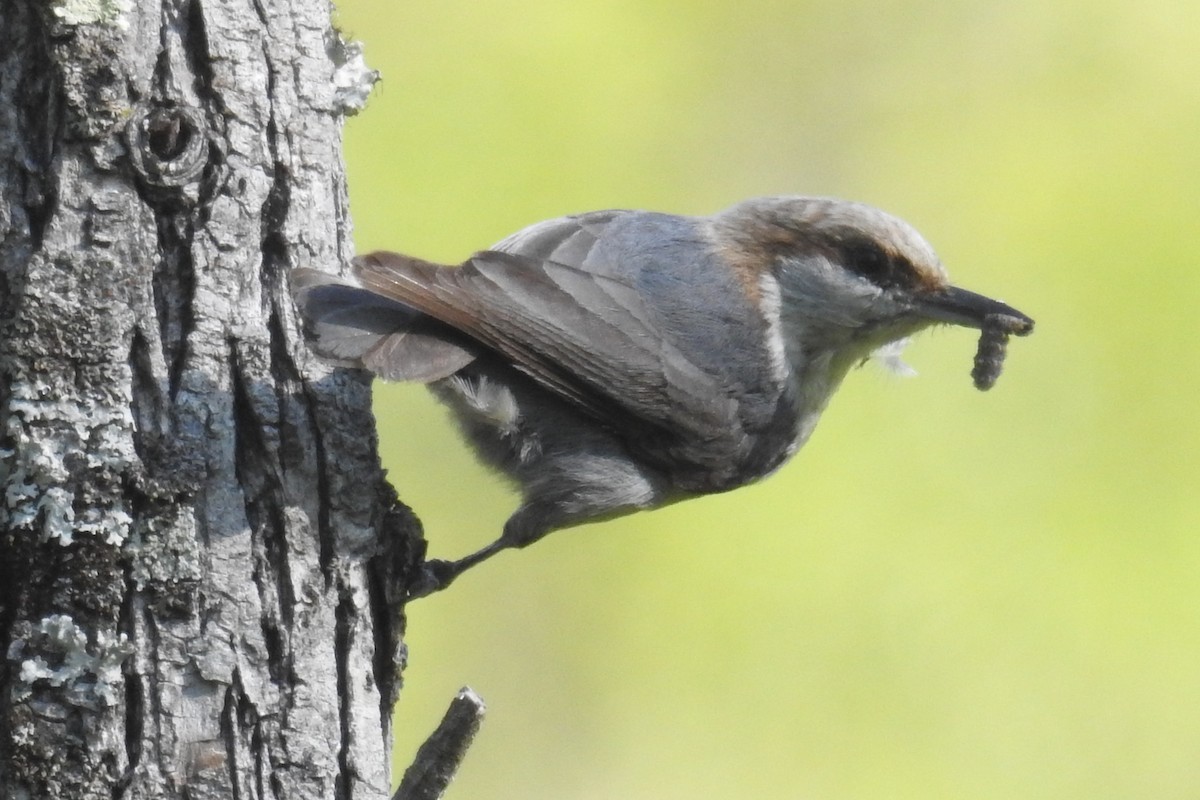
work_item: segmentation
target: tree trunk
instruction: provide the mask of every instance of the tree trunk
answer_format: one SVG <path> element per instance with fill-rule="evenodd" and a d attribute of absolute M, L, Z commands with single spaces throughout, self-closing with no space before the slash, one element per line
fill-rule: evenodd
<path fill-rule="evenodd" d="M 368 381 L 362 374 L 324 369 L 307 357 L 286 288 L 288 268 L 300 264 L 335 269 L 351 255 L 341 147 L 341 117 L 357 108 L 374 78 L 332 30 L 327 0 L 0 0 L 0 648 L 0 798 L 386 798 L 389 790 L 390 712 L 398 686 L 404 587 L 424 548 L 415 522 L 390 491 L 378 463 Z"/>

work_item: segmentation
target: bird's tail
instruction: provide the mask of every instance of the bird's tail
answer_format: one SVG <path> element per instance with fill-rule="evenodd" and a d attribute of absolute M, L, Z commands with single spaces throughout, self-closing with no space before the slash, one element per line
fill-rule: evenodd
<path fill-rule="evenodd" d="M 298 268 L 291 271 L 292 294 L 303 318 L 313 351 L 326 360 L 341 366 L 366 368 L 384 379 L 427 383 L 449 376 L 474 360 L 478 354 L 471 342 L 444 325 L 410 307 L 363 288 L 352 281 L 312 269 Z"/>

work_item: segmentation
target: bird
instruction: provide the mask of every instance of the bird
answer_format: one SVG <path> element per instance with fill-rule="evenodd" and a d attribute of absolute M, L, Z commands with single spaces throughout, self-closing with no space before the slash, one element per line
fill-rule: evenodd
<path fill-rule="evenodd" d="M 1008 334 L 1030 334 L 1035 321 L 1005 303 L 952 285 L 934 249 L 910 224 L 871 205 L 834 198 L 793 195 L 752 198 L 707 217 L 636 210 L 604 210 L 565 216 L 532 224 L 454 266 L 383 251 L 356 257 L 345 277 L 301 266 L 291 270 L 292 291 L 314 353 L 335 365 L 366 369 L 383 379 L 425 384 L 449 409 L 480 460 L 515 482 L 522 499 L 495 541 L 458 560 L 428 559 L 409 594 L 416 598 L 444 588 L 465 571 L 505 549 L 525 547 L 553 531 L 745 486 L 773 473 L 808 440 L 823 410 L 850 369 L 877 354 L 890 361 L 910 336 L 933 325 L 948 324 L 981 330 L 974 375 L 979 389 L 989 388 L 999 374 Z"/>

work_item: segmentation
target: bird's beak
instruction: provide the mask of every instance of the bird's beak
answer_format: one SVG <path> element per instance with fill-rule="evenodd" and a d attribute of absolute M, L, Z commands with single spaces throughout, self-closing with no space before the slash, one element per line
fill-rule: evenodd
<path fill-rule="evenodd" d="M 976 328 L 983 328 L 986 320 L 991 318 L 991 325 L 997 324 L 1008 333 L 1024 336 L 1033 331 L 1034 320 L 1004 303 L 970 291 L 951 286 L 930 292 L 921 298 L 916 309 L 919 314 L 931 320 Z"/>

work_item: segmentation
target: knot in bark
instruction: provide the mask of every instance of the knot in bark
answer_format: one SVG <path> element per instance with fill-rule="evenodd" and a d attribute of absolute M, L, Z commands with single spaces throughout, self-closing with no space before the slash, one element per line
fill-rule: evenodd
<path fill-rule="evenodd" d="M 208 127 L 203 114 L 199 109 L 171 104 L 144 103 L 137 105 L 125 128 L 131 161 L 137 175 L 147 187 L 169 194 L 187 196 L 193 193 L 209 161 L 209 142 Z"/>

